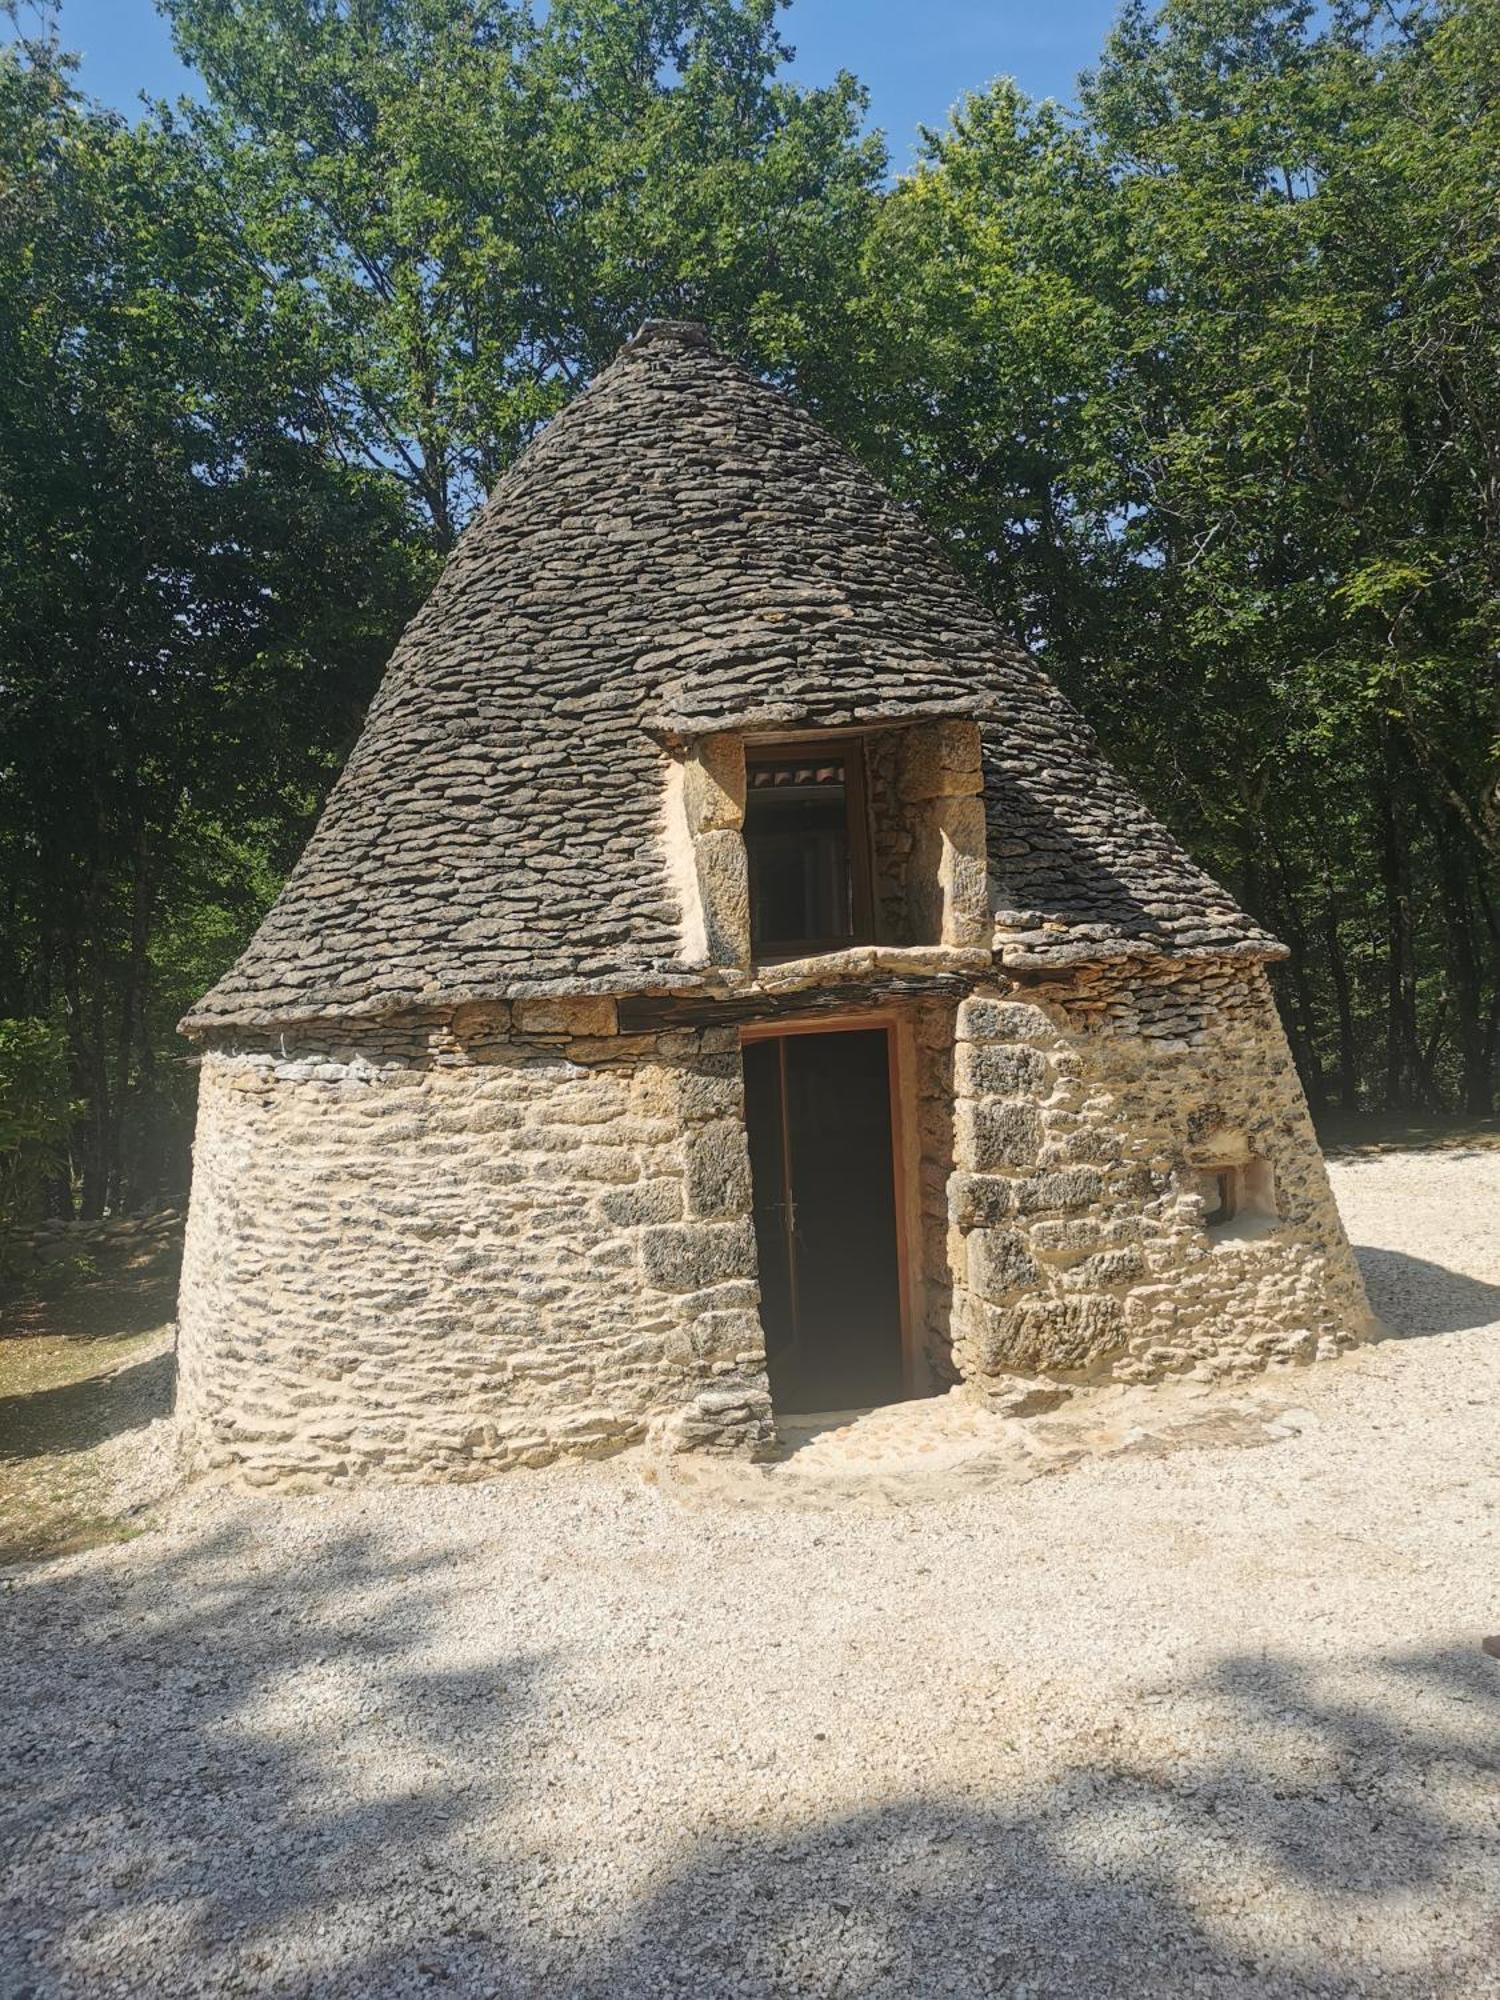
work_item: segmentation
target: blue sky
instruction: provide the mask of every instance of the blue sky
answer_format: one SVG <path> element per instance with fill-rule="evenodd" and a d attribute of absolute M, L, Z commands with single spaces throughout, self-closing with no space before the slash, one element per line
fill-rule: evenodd
<path fill-rule="evenodd" d="M 782 21 L 785 37 L 797 47 L 796 73 L 808 82 L 826 81 L 840 66 L 852 69 L 871 90 L 873 120 L 887 130 L 896 167 L 908 163 L 918 123 L 940 124 L 956 97 L 1000 74 L 1012 74 L 1029 93 L 1070 99 L 1076 72 L 1094 60 L 1117 9 L 1117 0 L 914 0 L 796 0 Z M 82 82 L 92 93 L 120 109 L 131 110 L 140 92 L 174 96 L 188 84 L 151 0 L 63 0 L 63 40 L 84 53 Z"/>

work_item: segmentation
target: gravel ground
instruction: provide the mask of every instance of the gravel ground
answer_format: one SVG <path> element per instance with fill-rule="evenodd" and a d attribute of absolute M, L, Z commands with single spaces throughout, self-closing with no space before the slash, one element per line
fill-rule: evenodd
<path fill-rule="evenodd" d="M 1019 1479 L 1003 1472 L 907 1500 L 886 1481 L 815 1504 L 782 1474 L 743 1494 L 650 1479 L 638 1458 L 441 1489 L 275 1500 L 190 1489 L 142 1539 L 12 1574 L 2 1614 L 6 1871 L 0 1986 L 7 1999 L 58 1994 L 905 1996 L 1500 1995 L 1500 1663 L 1478 1649 L 1499 1623 L 1495 1414 L 1500 1378 L 1500 1152 L 1398 1154 L 1337 1164 L 1336 1186 L 1380 1311 L 1406 1334 L 1337 1363 L 1267 1379 L 1254 1449 L 1132 1436 Z"/>

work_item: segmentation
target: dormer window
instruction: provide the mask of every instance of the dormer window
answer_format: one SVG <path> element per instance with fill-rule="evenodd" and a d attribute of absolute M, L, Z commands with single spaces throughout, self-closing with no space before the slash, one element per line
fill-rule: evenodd
<path fill-rule="evenodd" d="M 752 951 L 755 958 L 799 956 L 870 941 L 873 936 L 869 823 L 866 806 L 864 744 L 860 738 L 747 746 L 744 839 L 748 868 Z"/>
<path fill-rule="evenodd" d="M 663 823 L 667 866 L 680 897 L 682 963 L 741 969 L 871 947 L 884 950 L 988 949 L 990 924 L 979 729 L 971 720 L 919 719 L 856 730 L 838 726 L 820 734 L 777 738 L 722 729 L 691 737 L 667 763 Z"/>

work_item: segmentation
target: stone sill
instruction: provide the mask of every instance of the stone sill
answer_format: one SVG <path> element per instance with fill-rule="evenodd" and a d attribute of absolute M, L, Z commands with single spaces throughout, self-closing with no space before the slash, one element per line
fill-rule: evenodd
<path fill-rule="evenodd" d="M 984 947 L 931 946 L 913 947 L 866 945 L 801 957 L 763 962 L 752 966 L 743 986 L 736 980 L 736 992 L 776 994 L 829 984 L 844 984 L 893 976 L 938 978 L 989 973 L 993 968 L 992 954 Z"/>
<path fill-rule="evenodd" d="M 1278 1234 L 1283 1227 L 1282 1219 L 1276 1216 L 1250 1213 L 1242 1215 L 1227 1223 L 1208 1227 L 1206 1231 L 1211 1252 L 1231 1252 L 1245 1247 L 1262 1243 Z"/>

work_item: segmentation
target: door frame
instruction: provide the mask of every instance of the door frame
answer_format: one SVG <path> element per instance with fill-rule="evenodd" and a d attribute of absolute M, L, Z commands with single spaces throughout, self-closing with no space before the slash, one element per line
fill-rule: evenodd
<path fill-rule="evenodd" d="M 920 1260 L 912 1255 L 912 1245 L 921 1243 L 918 1134 L 914 1088 L 916 1069 L 911 1016 L 904 1010 L 891 1007 L 791 1015 L 741 1024 L 739 1031 L 740 1044 L 819 1034 L 880 1031 L 886 1035 L 894 1218 L 896 1243 L 898 1304 L 904 1393 L 908 1398 L 924 1394 L 928 1386 L 926 1357 L 917 1333 L 924 1321 Z"/>

